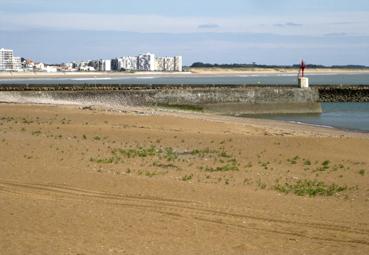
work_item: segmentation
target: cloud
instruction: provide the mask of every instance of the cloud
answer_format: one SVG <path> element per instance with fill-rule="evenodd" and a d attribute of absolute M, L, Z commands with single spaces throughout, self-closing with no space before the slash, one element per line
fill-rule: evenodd
<path fill-rule="evenodd" d="M 211 31 L 231 33 L 268 33 L 288 35 L 310 35 L 312 36 L 348 32 L 353 35 L 369 35 L 368 27 L 369 25 L 369 12 L 328 14 L 323 17 L 317 14 L 296 16 L 290 16 L 287 20 L 298 20 L 300 23 L 290 22 L 283 22 L 279 16 L 269 16 L 253 15 L 228 17 L 182 16 L 144 15 L 103 14 L 91 13 L 62 13 L 42 12 L 22 14 L 16 13 L 8 13 L 0 11 L 0 30 L 6 31 L 23 30 L 76 30 L 99 31 L 122 31 L 146 33 L 191 33 L 205 31 Z M 346 26 L 335 24 L 339 22 L 344 22 L 352 24 Z"/>
<path fill-rule="evenodd" d="M 290 22 L 286 22 L 288 23 L 279 24 L 281 23 L 277 24 L 274 24 L 274 26 L 279 27 L 285 28 L 288 27 L 301 27 L 304 25 L 302 24 Z"/>
<path fill-rule="evenodd" d="M 348 36 L 348 33 L 341 32 L 339 33 L 327 33 L 323 36 L 330 37 L 343 37 Z"/>
<path fill-rule="evenodd" d="M 220 28 L 220 25 L 216 24 L 202 24 L 197 27 L 200 29 L 215 29 Z"/>

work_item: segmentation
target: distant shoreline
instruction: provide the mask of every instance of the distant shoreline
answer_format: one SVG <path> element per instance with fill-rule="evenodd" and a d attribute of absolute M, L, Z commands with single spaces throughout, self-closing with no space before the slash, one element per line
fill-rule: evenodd
<path fill-rule="evenodd" d="M 134 72 L 130 73 L 126 72 L 59 72 L 55 73 L 37 72 L 0 72 L 0 79 L 13 79 L 46 78 L 115 78 L 124 77 L 147 76 L 154 76 L 167 77 L 180 76 L 203 75 L 228 76 L 229 75 L 272 75 L 295 74 L 297 75 L 298 71 L 297 69 L 283 68 L 228 68 L 230 69 L 222 68 L 191 68 L 189 72 Z M 315 75 L 320 74 L 322 75 L 327 74 L 369 74 L 369 69 L 351 69 L 329 68 L 321 68 L 317 69 L 308 69 L 306 73 Z"/>
<path fill-rule="evenodd" d="M 213 67 L 211 68 L 190 68 L 191 73 L 196 74 L 298 74 L 298 68 L 219 68 Z M 316 68 L 312 69 L 307 69 L 307 74 L 358 74 L 365 73 L 363 74 L 369 73 L 369 69 L 360 69 L 338 68 Z"/>

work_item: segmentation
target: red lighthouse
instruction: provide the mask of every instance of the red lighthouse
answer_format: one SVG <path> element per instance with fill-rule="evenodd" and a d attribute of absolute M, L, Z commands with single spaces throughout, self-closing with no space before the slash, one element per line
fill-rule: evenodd
<path fill-rule="evenodd" d="M 300 66 L 299 73 L 299 77 L 304 77 L 304 74 L 306 67 L 304 60 L 302 60 Z"/>

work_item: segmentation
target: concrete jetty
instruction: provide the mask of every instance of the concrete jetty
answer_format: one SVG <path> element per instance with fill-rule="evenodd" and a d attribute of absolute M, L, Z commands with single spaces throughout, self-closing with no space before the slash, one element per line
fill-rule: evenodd
<path fill-rule="evenodd" d="M 338 86 L 326 85 L 307 88 L 301 88 L 297 86 L 255 85 L 173 85 L 169 84 L 155 85 L 127 85 L 107 84 L 94 85 L 84 84 L 80 85 L 72 84 L 47 85 L 41 84 L 23 85 L 4 84 L 0 86 L 0 102 L 5 96 L 20 97 L 27 101 L 28 99 L 45 98 L 51 101 L 61 101 L 88 104 L 109 104 L 117 106 L 122 105 L 172 107 L 177 108 L 190 109 L 234 115 L 286 113 L 321 113 L 321 102 L 369 102 L 369 86 Z"/>

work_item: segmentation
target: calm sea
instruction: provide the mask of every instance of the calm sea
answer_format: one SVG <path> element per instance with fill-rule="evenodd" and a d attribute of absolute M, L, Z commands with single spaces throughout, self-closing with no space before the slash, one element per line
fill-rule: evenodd
<path fill-rule="evenodd" d="M 33 84 L 55 85 L 64 83 L 73 84 L 89 84 L 93 85 L 98 84 L 132 84 L 136 85 L 165 84 L 220 84 L 224 85 L 229 84 L 247 84 L 274 85 L 292 85 L 297 83 L 297 79 L 296 75 L 281 74 L 281 75 L 218 75 L 192 75 L 185 74 L 181 75 L 171 76 L 168 75 L 156 76 L 141 75 L 125 77 L 99 78 L 43 79 L 14 79 L 0 80 L 0 84 Z M 323 113 L 311 115 L 302 114 L 296 115 L 265 115 L 257 117 L 309 124 L 337 128 L 369 132 L 369 103 L 327 103 L 322 105 Z M 369 74 L 322 74 L 318 75 L 309 75 L 311 85 L 369 85 Z M 10 99 L 17 102 L 17 98 Z"/>
<path fill-rule="evenodd" d="M 323 113 L 319 114 L 291 114 L 271 115 L 267 115 L 249 116 L 252 117 L 279 120 L 291 122 L 296 123 L 308 124 L 326 127 L 332 127 L 341 129 L 358 131 L 365 132 L 369 132 L 369 103 L 322 103 Z"/>

